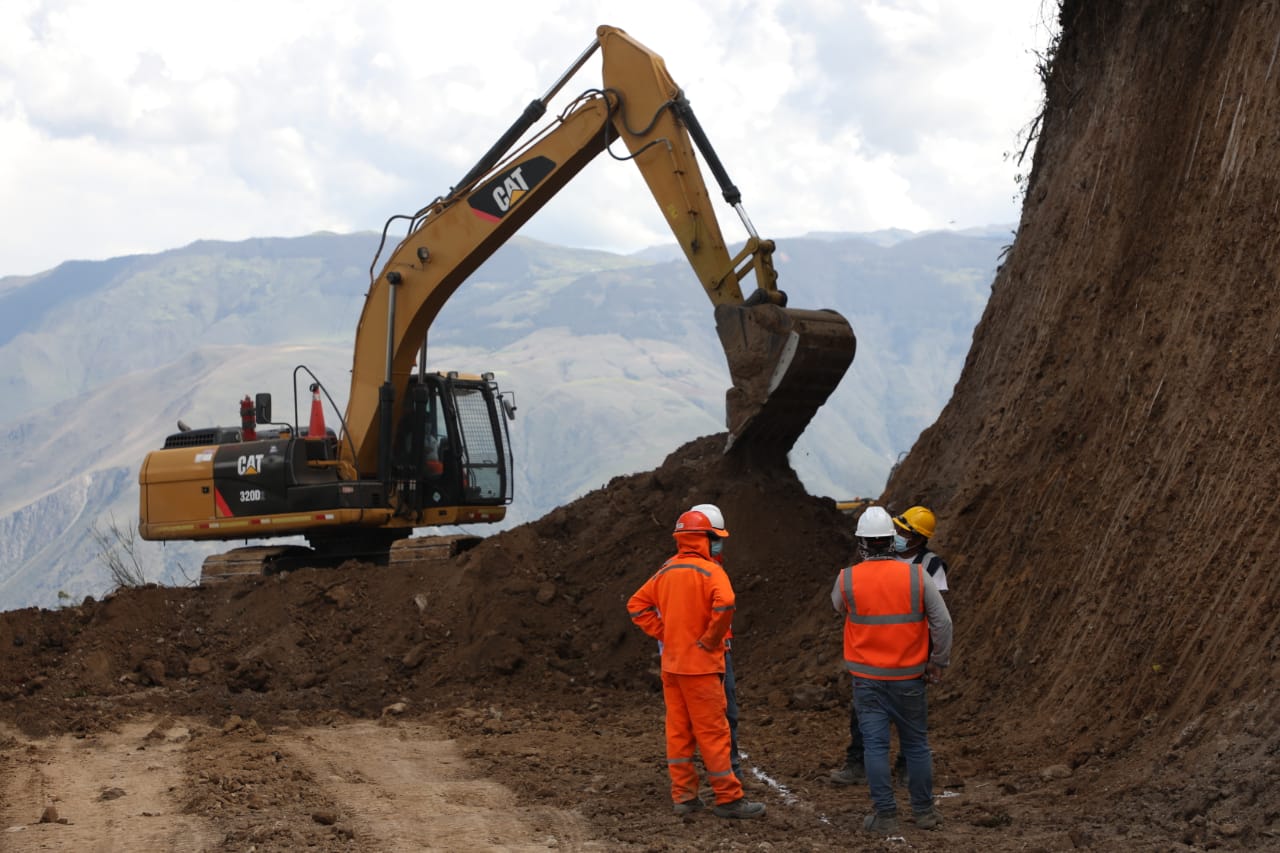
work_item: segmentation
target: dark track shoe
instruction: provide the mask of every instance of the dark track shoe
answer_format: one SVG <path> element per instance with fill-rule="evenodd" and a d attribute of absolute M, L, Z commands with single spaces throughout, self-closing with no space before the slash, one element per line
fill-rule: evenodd
<path fill-rule="evenodd" d="M 829 778 L 833 783 L 846 786 L 866 783 L 866 777 L 864 764 L 858 763 L 856 764 L 848 764 L 841 768 L 831 771 Z"/>
<path fill-rule="evenodd" d="M 943 819 L 942 816 L 935 807 L 932 806 L 924 812 L 913 812 L 913 818 L 916 826 L 922 829 L 930 830 L 938 828 L 942 823 Z"/>
<path fill-rule="evenodd" d="M 730 803 L 715 806 L 712 811 L 717 817 L 735 819 L 747 819 L 762 816 L 766 810 L 765 803 L 753 803 L 743 797 Z"/>
<path fill-rule="evenodd" d="M 876 812 L 869 815 L 864 819 L 863 828 L 870 832 L 886 835 L 900 831 L 900 823 L 896 812 L 882 813 Z"/>
<path fill-rule="evenodd" d="M 681 817 L 690 815 L 701 810 L 706 806 L 700 798 L 696 797 L 684 802 L 674 803 L 673 808 L 674 814 Z"/>

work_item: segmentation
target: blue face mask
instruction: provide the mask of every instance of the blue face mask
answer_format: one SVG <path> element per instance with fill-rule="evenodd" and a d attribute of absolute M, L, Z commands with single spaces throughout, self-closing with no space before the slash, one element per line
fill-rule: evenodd
<path fill-rule="evenodd" d="M 719 556 L 723 549 L 723 539 L 713 537 L 710 540 L 709 547 L 711 556 Z"/>
<path fill-rule="evenodd" d="M 894 550 L 900 553 L 905 552 L 908 548 L 907 540 L 901 534 L 895 534 L 894 539 Z"/>

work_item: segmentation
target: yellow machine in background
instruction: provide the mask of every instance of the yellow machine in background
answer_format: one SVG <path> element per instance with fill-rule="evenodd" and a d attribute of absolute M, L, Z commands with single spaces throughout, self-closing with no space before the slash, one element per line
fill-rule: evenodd
<path fill-rule="evenodd" d="M 348 559 L 382 559 L 417 527 L 501 520 L 512 497 L 512 463 L 506 425 L 515 408 L 491 376 L 425 371 L 426 335 L 443 305 L 464 281 L 589 162 L 619 139 L 625 145 L 712 304 L 733 385 L 726 396 L 728 451 L 761 466 L 785 461 L 787 453 L 842 377 L 854 357 L 855 339 L 847 320 L 831 310 L 793 310 L 777 286 L 772 241 L 759 238 L 727 173 L 662 59 L 616 27 L 601 26 L 594 41 L 543 97 L 532 102 L 518 120 L 452 190 L 407 218 L 409 229 L 371 284 L 356 331 L 350 394 L 340 433 L 272 423 L 268 395 L 242 409 L 242 427 L 181 431 L 147 457 L 140 472 L 140 532 L 144 539 L 253 539 L 304 534 L 311 547 L 245 548 L 206 561 L 206 575 Z M 547 126 L 516 147 L 545 114 L 548 103 L 598 49 L 602 57 L 603 88 L 587 89 Z M 742 251 L 729 255 L 694 151 L 700 154 L 749 234 Z M 741 283 L 750 272 L 755 289 L 744 299 Z"/>

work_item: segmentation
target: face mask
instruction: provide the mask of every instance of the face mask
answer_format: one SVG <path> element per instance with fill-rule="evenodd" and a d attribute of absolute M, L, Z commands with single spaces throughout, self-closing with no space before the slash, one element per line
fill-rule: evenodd
<path fill-rule="evenodd" d="M 709 545 L 711 556 L 719 556 L 723 549 L 723 540 L 718 538 L 711 538 Z"/>
<path fill-rule="evenodd" d="M 894 539 L 894 550 L 900 553 L 905 552 L 908 548 L 907 540 L 902 536 L 898 534 L 895 534 Z"/>

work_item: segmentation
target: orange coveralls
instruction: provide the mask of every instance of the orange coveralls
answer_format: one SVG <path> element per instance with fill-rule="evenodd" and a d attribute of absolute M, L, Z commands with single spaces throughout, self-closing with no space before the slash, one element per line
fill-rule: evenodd
<path fill-rule="evenodd" d="M 717 805 L 734 802 L 743 796 L 742 786 L 732 771 L 730 756 L 730 734 L 723 683 L 725 634 L 729 630 L 735 606 L 734 592 L 724 568 L 711 558 L 705 532 L 674 533 L 678 552 L 628 600 L 628 613 L 637 626 L 662 643 L 662 677 L 666 716 L 665 730 L 672 800 L 680 804 L 698 796 L 699 778 L 694 762 L 695 747 L 700 752 Z"/>

